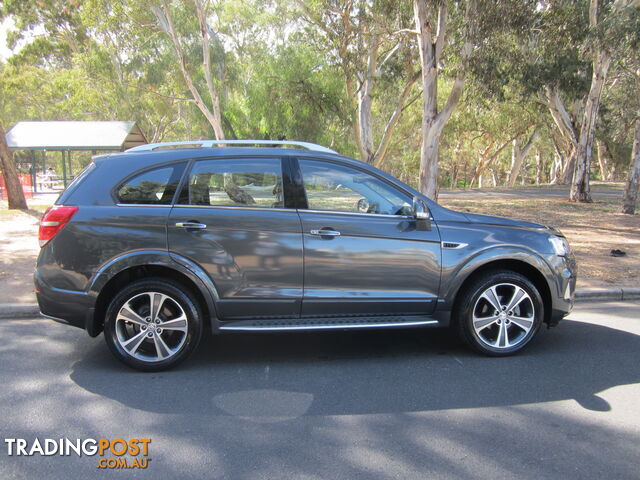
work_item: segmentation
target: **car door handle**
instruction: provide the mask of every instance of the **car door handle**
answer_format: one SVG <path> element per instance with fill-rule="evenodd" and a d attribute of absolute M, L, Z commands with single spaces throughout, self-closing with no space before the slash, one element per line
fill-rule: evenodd
<path fill-rule="evenodd" d="M 336 237 L 341 235 L 339 231 L 334 230 L 325 228 L 321 228 L 323 229 L 314 229 L 310 231 L 311 235 L 322 236 L 332 237 Z"/>
<path fill-rule="evenodd" d="M 206 224 L 199 223 L 195 222 L 179 222 L 174 225 L 177 227 L 181 227 L 187 230 L 202 230 L 207 228 Z"/>

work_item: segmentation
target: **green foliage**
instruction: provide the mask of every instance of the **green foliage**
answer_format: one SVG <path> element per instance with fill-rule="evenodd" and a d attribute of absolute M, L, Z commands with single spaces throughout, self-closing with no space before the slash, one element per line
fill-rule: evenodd
<path fill-rule="evenodd" d="M 358 156 L 352 125 L 357 114 L 358 74 L 366 70 L 366 52 L 372 35 L 379 35 L 381 57 L 398 47 L 376 74 L 372 98 L 374 140 L 378 143 L 409 73 L 419 68 L 411 2 L 320 0 L 297 2 L 293 0 L 219 0 L 206 3 L 214 81 L 221 93 L 224 130 L 227 137 L 305 140 L 328 145 L 346 155 Z M 565 102 L 578 113 L 591 78 L 591 55 L 594 45 L 609 45 L 615 52 L 609 81 L 603 97 L 598 137 L 605 140 L 621 172 L 629 160 L 630 128 L 639 111 L 640 7 L 630 7 L 617 17 L 610 15 L 611 2 L 603 2 L 604 21 L 593 31 L 588 25 L 587 0 L 478 0 L 478 17 L 463 100 L 446 126 L 440 147 L 442 186 L 468 186 L 479 160 L 496 153 L 486 173 L 503 182 L 511 164 L 511 139 L 523 139 L 537 126 L 541 132 L 534 148 L 544 158 L 546 171 L 555 152 L 552 136 L 555 127 L 539 96 L 544 85 L 557 85 Z M 7 127 L 20 120 L 136 120 L 151 142 L 214 137 L 211 127 L 193 102 L 180 70 L 172 44 L 159 27 L 151 8 L 161 5 L 161 0 L 4 0 L 0 5 L 0 18 L 11 17 L 16 26 L 9 34 L 9 47 L 23 47 L 0 68 L 0 119 Z M 417 183 L 421 129 L 420 91 L 416 85 L 409 97 L 382 167 L 413 185 Z M 186 64 L 197 87 L 206 92 L 198 21 L 193 0 L 168 1 L 186 54 Z M 459 68 L 466 1 L 447 0 L 450 21 L 438 90 L 440 107 L 445 102 Z M 536 173 L 531 160 L 525 170 L 530 180 Z M 351 96 L 345 86 L 346 77 L 355 83 Z M 78 163 L 88 157 L 77 155 Z"/>

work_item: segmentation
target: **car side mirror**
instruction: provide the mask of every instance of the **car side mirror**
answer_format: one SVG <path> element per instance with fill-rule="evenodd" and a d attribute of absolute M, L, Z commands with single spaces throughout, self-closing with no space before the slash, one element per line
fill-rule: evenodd
<path fill-rule="evenodd" d="M 425 202 L 417 197 L 414 197 L 413 200 L 412 210 L 416 223 L 416 230 L 423 231 L 427 231 L 431 230 L 430 214 L 426 205 Z"/>

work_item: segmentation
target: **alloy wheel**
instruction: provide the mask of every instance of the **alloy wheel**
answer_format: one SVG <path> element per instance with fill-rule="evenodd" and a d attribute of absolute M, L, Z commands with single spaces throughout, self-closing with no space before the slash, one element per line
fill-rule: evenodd
<path fill-rule="evenodd" d="M 147 362 L 157 362 L 167 360 L 179 352 L 187 338 L 189 324 L 184 308 L 171 296 L 158 292 L 150 291 L 138 294 L 128 299 L 119 310 L 115 322 L 115 330 L 118 343 L 127 354 L 139 360 Z"/>
<path fill-rule="evenodd" d="M 490 347 L 500 349 L 510 349 L 522 343 L 534 326 L 535 316 L 534 304 L 529 294 L 520 286 L 510 283 L 497 283 L 486 289 L 478 298 L 474 305 L 472 322 L 475 334 L 480 341 Z"/>

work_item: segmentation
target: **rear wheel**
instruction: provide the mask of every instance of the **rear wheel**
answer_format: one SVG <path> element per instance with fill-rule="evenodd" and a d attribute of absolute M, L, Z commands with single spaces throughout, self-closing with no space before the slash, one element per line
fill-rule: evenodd
<path fill-rule="evenodd" d="M 105 339 L 112 353 L 121 361 L 131 367 L 145 371 L 156 371 L 171 368 L 189 356 L 196 349 L 202 334 L 202 316 L 197 303 L 190 292 L 183 286 L 173 281 L 162 279 L 145 279 L 132 283 L 120 291 L 110 303 L 105 319 Z"/>
<path fill-rule="evenodd" d="M 540 294 L 534 284 L 521 274 L 509 271 L 494 271 L 481 276 L 465 289 L 456 307 L 455 319 L 458 332 L 463 341 L 480 353 L 492 356 L 505 356 L 513 354 L 521 350 L 532 340 L 539 329 L 544 317 L 544 305 Z"/>

